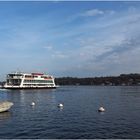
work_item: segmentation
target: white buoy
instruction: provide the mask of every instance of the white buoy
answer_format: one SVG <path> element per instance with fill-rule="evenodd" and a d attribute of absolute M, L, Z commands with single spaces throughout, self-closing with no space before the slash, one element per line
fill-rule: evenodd
<path fill-rule="evenodd" d="M 33 102 L 32 101 L 31 106 L 35 106 L 35 102 Z"/>
<path fill-rule="evenodd" d="M 105 112 L 105 108 L 103 107 L 101 107 L 97 110 L 100 112 Z"/>
<path fill-rule="evenodd" d="M 57 105 L 59 106 L 58 107 L 62 108 L 63 106 L 63 104 L 61 103 Z"/>

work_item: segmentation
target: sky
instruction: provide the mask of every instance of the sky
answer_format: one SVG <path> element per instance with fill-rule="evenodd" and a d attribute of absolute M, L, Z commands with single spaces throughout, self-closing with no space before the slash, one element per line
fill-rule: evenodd
<path fill-rule="evenodd" d="M 84 77 L 113 76 L 130 73 L 140 73 L 140 2 L 124 1 L 76 1 L 78 2 L 70 1 L 59 1 L 21 1 L 0 1 L 0 79 L 4 79 L 6 74 L 11 72 L 18 71 L 30 73 L 31 72 L 41 72 L 53 75 L 56 77 L 70 76 L 75 77 Z"/>

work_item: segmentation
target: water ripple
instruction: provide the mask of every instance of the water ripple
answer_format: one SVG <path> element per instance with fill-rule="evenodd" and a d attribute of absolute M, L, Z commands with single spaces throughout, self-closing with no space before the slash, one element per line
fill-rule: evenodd
<path fill-rule="evenodd" d="M 14 102 L 14 106 L 7 112 L 0 114 L 0 130 L 0 138 L 15 139 L 15 138 L 20 139 L 22 138 L 27 139 L 36 139 L 40 138 L 45 139 L 94 139 L 98 138 L 99 139 L 125 139 L 140 138 L 140 123 L 139 119 L 140 113 L 140 104 L 139 100 L 140 96 L 140 87 L 119 87 L 87 86 L 65 86 L 59 88 L 55 90 L 32 90 L 12 91 L 0 90 L 0 100 L 9 100 Z M 106 112 L 100 113 L 96 110 L 102 105 L 106 108 Z M 57 105 L 62 102 L 64 105 L 63 109 L 58 108 Z M 33 100 L 36 104 L 33 108 L 30 104 Z"/>

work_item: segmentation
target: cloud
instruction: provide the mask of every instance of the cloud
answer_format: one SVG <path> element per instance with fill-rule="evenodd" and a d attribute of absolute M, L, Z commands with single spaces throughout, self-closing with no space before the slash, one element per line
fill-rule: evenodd
<path fill-rule="evenodd" d="M 88 74 L 97 75 L 104 75 L 109 73 L 114 75 L 115 74 L 136 72 L 139 70 L 140 66 L 139 61 L 140 51 L 140 40 L 139 42 L 140 34 L 140 27 L 139 29 L 140 21 L 140 15 L 139 10 L 132 11 L 134 12 L 128 11 L 113 13 L 116 15 L 112 15 L 110 16 L 104 15 L 104 19 L 98 20 L 81 25 L 75 30 L 75 34 L 79 34 L 79 32 L 82 34 L 75 38 L 74 37 L 73 42 L 75 42 L 76 47 L 79 43 L 80 48 L 75 48 L 74 51 L 69 54 L 69 58 L 74 60 L 73 64 L 71 61 L 70 66 L 69 66 L 65 68 L 65 71 L 70 71 L 70 70 L 78 74 L 79 71 L 79 73 L 83 73 L 83 71 L 87 72 L 87 76 Z M 87 34 L 85 33 L 88 32 Z"/>
<path fill-rule="evenodd" d="M 116 12 L 113 10 L 107 10 L 93 9 L 87 9 L 89 10 L 82 11 L 73 15 L 74 16 L 67 17 L 69 18 L 65 21 L 69 22 L 67 23 L 72 22 L 79 19 L 82 20 L 83 19 L 84 21 L 85 18 L 89 18 L 94 17 L 92 18 L 97 17 L 98 18 L 103 16 L 114 15 Z"/>
<path fill-rule="evenodd" d="M 52 45 L 49 45 L 42 47 L 48 50 L 52 50 L 53 48 L 53 46 Z"/>
<path fill-rule="evenodd" d="M 104 14 L 104 11 L 97 9 L 91 9 L 86 11 L 83 13 L 79 15 L 82 16 L 83 16 L 87 17 L 100 15 Z"/>
<path fill-rule="evenodd" d="M 60 51 L 54 51 L 52 55 L 51 56 L 56 59 L 63 59 L 68 57 L 68 55 L 67 54 Z"/>

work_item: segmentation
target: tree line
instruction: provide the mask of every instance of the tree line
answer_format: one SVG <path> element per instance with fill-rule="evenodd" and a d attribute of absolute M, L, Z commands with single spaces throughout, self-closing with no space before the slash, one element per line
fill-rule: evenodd
<path fill-rule="evenodd" d="M 98 77 L 89 77 L 85 78 L 71 77 L 65 77 L 55 78 L 55 81 L 57 85 L 104 85 L 117 86 L 122 85 L 127 86 L 136 85 L 140 85 L 140 74 L 136 74 L 138 73 L 134 74 L 122 74 L 118 76 L 114 76 Z"/>

